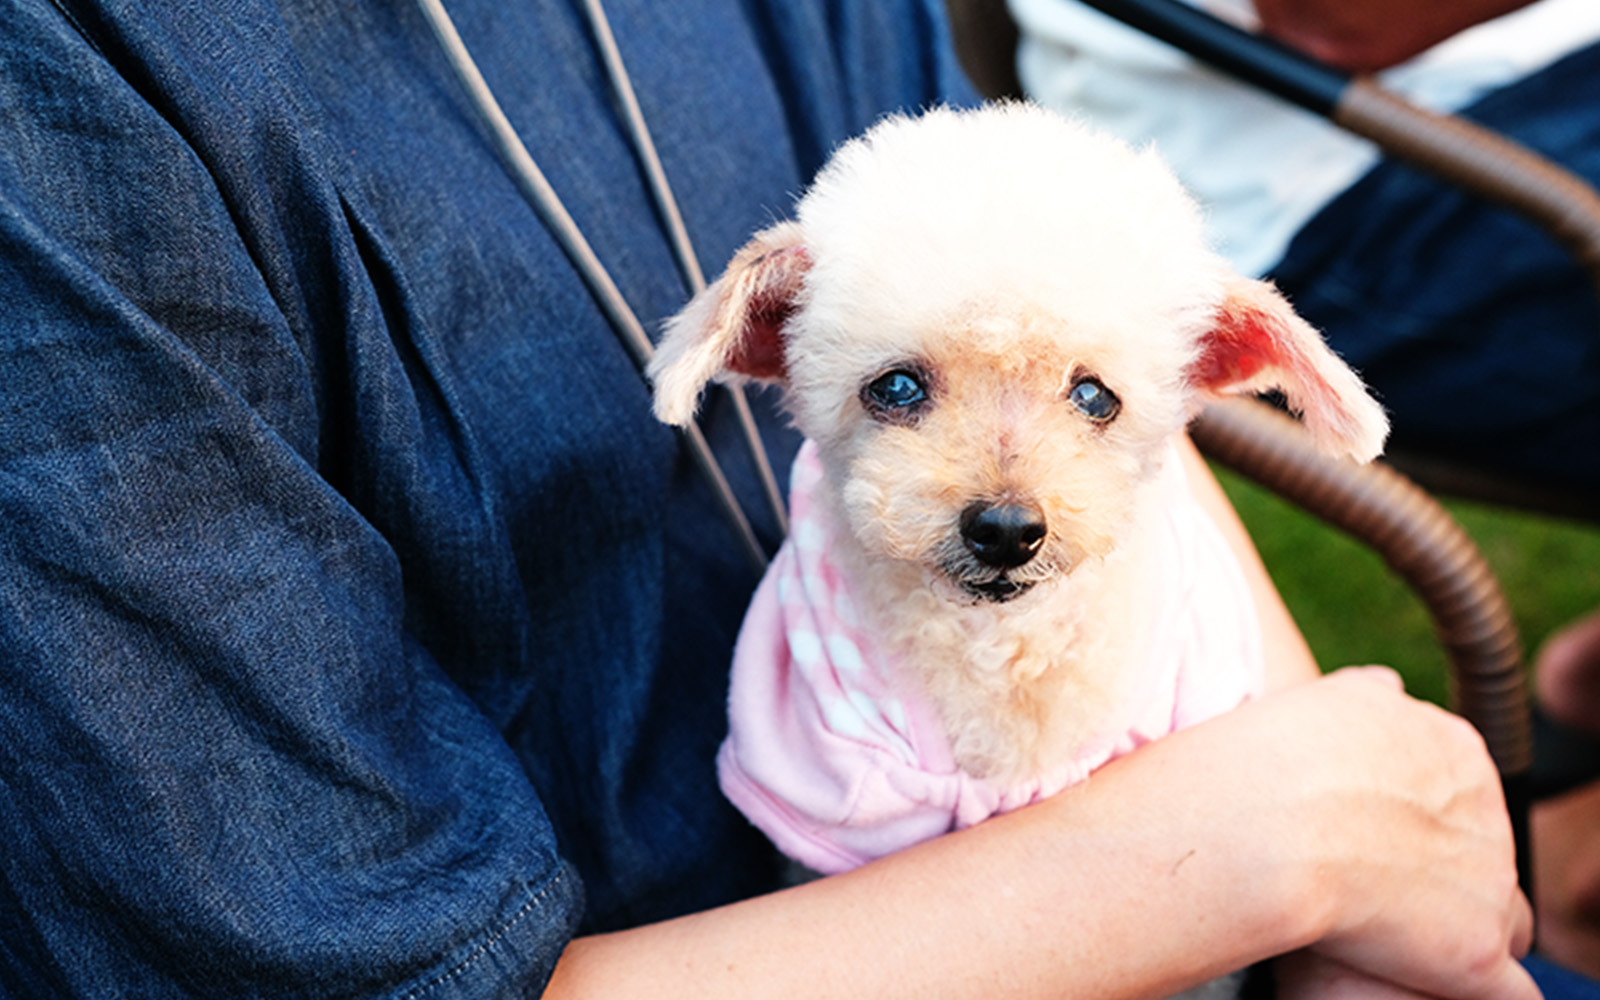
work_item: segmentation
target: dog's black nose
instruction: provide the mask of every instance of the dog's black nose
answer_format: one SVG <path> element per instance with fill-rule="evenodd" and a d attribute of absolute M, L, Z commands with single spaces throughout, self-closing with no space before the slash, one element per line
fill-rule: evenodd
<path fill-rule="evenodd" d="M 1040 550 L 1047 534 L 1047 525 L 1042 513 L 1032 506 L 974 504 L 966 509 L 961 517 L 960 528 L 964 543 L 977 559 L 988 566 L 999 569 L 1012 569 L 1028 563 Z"/>

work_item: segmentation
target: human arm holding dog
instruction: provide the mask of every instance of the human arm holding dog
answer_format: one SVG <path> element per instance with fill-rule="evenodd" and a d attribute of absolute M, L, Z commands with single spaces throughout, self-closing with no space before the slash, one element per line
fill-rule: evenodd
<path fill-rule="evenodd" d="M 1275 695 L 1155 744 L 1052 799 L 827 880 L 657 926 L 575 941 L 559 964 L 549 996 L 762 997 L 1157 996 L 1259 959 L 1302 947 L 1437 997 L 1530 998 L 1538 994 L 1510 956 L 1526 948 L 1529 916 L 1515 886 L 1497 779 L 1475 735 L 1460 720 L 1401 696 L 1386 672 L 1346 671 Z"/>

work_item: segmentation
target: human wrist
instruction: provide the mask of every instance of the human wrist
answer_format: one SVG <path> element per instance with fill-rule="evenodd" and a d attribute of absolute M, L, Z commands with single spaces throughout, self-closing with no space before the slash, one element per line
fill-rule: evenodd
<path fill-rule="evenodd" d="M 1298 786 L 1318 787 L 1328 782 L 1328 761 L 1321 755 L 1327 741 L 1311 737 L 1300 716 L 1285 714 L 1281 698 L 1303 706 L 1321 701 L 1318 691 L 1301 688 L 1287 694 L 1267 696 L 1226 715 L 1172 735 L 1126 759 L 1128 765 L 1144 765 L 1155 775 L 1156 808 L 1175 825 L 1162 829 L 1152 826 L 1152 837 L 1190 845 L 1196 853 L 1183 867 L 1199 876 L 1208 870 L 1191 864 L 1204 854 L 1211 862 L 1208 888 L 1237 925 L 1240 938 L 1258 943 L 1257 959 L 1308 947 L 1361 921 L 1364 897 L 1345 845 L 1329 837 L 1328 824 L 1316 818 L 1327 803 L 1293 793 Z"/>
<path fill-rule="evenodd" d="M 1125 854 L 1144 858 L 1143 864 L 1163 875 L 1157 890 L 1170 899 L 1187 897 L 1190 903 L 1168 909 L 1179 920 L 1185 912 L 1199 913 L 1203 925 L 1194 929 L 1238 967 L 1311 945 L 1335 929 L 1344 898 L 1300 813 L 1282 807 L 1275 778 L 1262 776 L 1260 761 L 1273 759 L 1273 748 L 1261 742 L 1264 732 L 1251 718 L 1259 714 L 1248 705 L 1239 712 L 1179 732 L 1114 762 L 1080 788 L 1097 801 L 1073 802 L 1071 793 L 1040 804 L 1045 810 L 1059 810 L 1061 831 L 1080 853 Z M 1097 833 L 1106 841 L 1086 852 Z"/>

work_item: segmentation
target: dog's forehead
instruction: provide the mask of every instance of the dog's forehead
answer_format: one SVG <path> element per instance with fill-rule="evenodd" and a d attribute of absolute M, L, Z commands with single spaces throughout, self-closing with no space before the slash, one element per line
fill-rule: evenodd
<path fill-rule="evenodd" d="M 859 328 L 924 328 L 990 305 L 997 324 L 1021 311 L 1050 316 L 1075 334 L 1135 336 L 1167 326 L 1217 300 L 1220 261 L 1206 248 L 1196 207 L 1160 161 L 1036 108 L 994 108 L 968 113 L 946 112 L 887 123 L 841 150 L 799 207 L 812 263 L 807 297 L 820 315 L 848 319 Z"/>
<path fill-rule="evenodd" d="M 917 339 L 928 362 L 947 378 L 994 386 L 1004 384 L 1035 393 L 1058 396 L 1074 378 L 1093 374 L 1125 392 L 1139 392 L 1177 378 L 1193 359 L 1193 342 L 1180 324 L 1118 323 L 1092 324 L 1038 309 L 993 307 L 974 310 L 941 326 L 923 331 Z"/>
<path fill-rule="evenodd" d="M 925 366 L 943 378 L 1001 381 L 1053 393 L 1072 374 L 1087 372 L 1129 387 L 1145 384 L 1167 384 L 1191 364 L 1196 350 L 1198 330 L 1209 321 L 1210 307 L 1206 302 L 1188 310 L 1158 306 L 1136 295 L 1106 303 L 1096 296 L 1089 309 L 1079 300 L 1074 310 L 1040 304 L 1035 298 L 979 295 L 941 299 L 933 293 L 918 297 L 858 296 L 821 284 L 798 328 L 790 363 L 810 381 L 858 382 L 908 362 Z"/>
<path fill-rule="evenodd" d="M 1054 314 L 1013 304 L 991 303 L 965 303 L 965 307 L 912 333 L 921 355 L 942 368 L 995 372 L 1012 379 L 1040 379 L 1082 364 L 1114 365 L 1116 357 L 1135 352 L 1130 344 L 1096 330 L 1080 327 Z"/>

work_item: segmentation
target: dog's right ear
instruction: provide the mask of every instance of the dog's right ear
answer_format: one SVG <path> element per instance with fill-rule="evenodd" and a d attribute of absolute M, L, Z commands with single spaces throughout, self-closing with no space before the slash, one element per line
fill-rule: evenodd
<path fill-rule="evenodd" d="M 735 256 L 723 274 L 670 321 L 647 372 L 654 387 L 654 410 L 658 418 L 671 425 L 686 425 L 693 417 L 702 390 L 712 378 L 742 377 L 781 382 L 785 375 L 783 326 L 795 309 L 810 262 L 798 223 L 785 222 L 756 234 Z"/>

